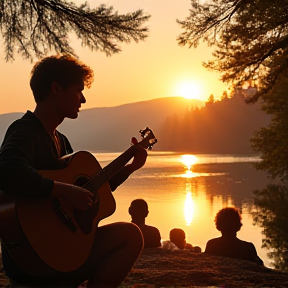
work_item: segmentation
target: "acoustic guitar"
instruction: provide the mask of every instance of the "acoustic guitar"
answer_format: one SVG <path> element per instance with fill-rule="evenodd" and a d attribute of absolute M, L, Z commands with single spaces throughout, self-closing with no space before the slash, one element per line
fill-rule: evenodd
<path fill-rule="evenodd" d="M 79 210 L 56 198 L 15 198 L 3 193 L 0 198 L 1 209 L 0 214 L 0 235 L 3 241 L 11 243 L 16 242 L 19 235 L 23 234 L 39 257 L 52 269 L 62 272 L 71 272 L 82 266 L 89 256 L 93 243 L 95 232 L 100 221 L 114 213 L 116 206 L 115 201 L 107 181 L 111 178 L 132 159 L 136 152 L 135 145 L 133 145 L 108 165 L 102 169 L 99 163 L 91 153 L 84 151 L 80 151 L 66 156 L 60 159 L 67 162 L 67 167 L 60 170 L 48 170 L 38 171 L 43 177 L 66 183 L 77 185 L 85 188 L 92 192 L 94 196 L 94 201 L 91 207 L 86 211 Z M 150 149 L 157 141 L 152 131 L 147 127 L 143 130 L 139 130 L 143 138 L 137 145 Z"/>

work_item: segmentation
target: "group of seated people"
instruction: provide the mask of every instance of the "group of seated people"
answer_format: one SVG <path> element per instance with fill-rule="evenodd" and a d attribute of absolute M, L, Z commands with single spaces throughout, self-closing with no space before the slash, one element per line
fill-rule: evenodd
<path fill-rule="evenodd" d="M 215 224 L 217 229 L 221 232 L 222 236 L 217 238 L 211 239 L 207 242 L 204 253 L 207 254 L 246 260 L 254 262 L 260 265 L 263 265 L 263 261 L 258 257 L 255 247 L 253 243 L 244 241 L 237 238 L 237 233 L 241 228 L 242 225 L 241 220 L 241 216 L 238 210 L 233 207 L 227 207 L 220 210 L 215 217 Z M 161 236 L 159 230 L 155 227 L 144 224 L 149 212 L 147 202 L 142 199 L 134 199 L 131 203 L 129 210 L 132 220 L 131 222 L 137 225 L 142 232 L 144 240 L 144 248 L 153 248 L 160 247 L 167 250 L 188 250 L 197 253 L 202 253 L 201 248 L 186 242 L 186 236 L 184 230 L 179 228 L 175 228 L 170 231 L 169 240 L 163 241 L 161 242 Z"/>

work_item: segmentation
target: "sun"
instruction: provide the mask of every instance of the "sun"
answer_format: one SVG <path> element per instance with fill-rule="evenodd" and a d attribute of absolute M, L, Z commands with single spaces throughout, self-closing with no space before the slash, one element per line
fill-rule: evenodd
<path fill-rule="evenodd" d="M 200 85 L 193 83 L 187 82 L 179 85 L 177 91 L 178 91 L 177 95 L 181 96 L 187 99 L 196 99 L 200 100 L 202 95 L 202 91 L 201 90 Z"/>

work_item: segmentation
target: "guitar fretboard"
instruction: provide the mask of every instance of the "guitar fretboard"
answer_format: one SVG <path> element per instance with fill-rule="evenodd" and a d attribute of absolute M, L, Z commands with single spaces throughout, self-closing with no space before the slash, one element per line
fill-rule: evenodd
<path fill-rule="evenodd" d="M 99 188 L 106 182 L 109 180 L 118 172 L 132 159 L 135 154 L 135 146 L 133 145 L 118 157 L 111 162 L 111 163 L 106 166 L 95 175 L 91 179 L 93 187 L 92 193 L 96 193 Z"/>

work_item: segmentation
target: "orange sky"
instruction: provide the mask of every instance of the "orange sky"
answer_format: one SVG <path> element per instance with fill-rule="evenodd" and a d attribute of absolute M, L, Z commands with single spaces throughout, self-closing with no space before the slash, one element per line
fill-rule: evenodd
<path fill-rule="evenodd" d="M 212 58 L 211 51 L 204 43 L 196 49 L 178 46 L 176 38 L 182 30 L 176 22 L 177 18 L 182 20 L 189 14 L 190 0 L 103 0 L 89 0 L 90 7 L 96 7 L 100 4 L 112 5 L 119 13 L 129 12 L 139 8 L 152 15 L 148 24 L 150 30 L 148 38 L 144 42 L 125 44 L 121 45 L 122 53 L 108 57 L 103 53 L 90 51 L 86 48 L 81 47 L 80 41 L 71 38 L 73 47 L 81 60 L 90 66 L 94 71 L 95 79 L 91 88 L 84 92 L 88 102 L 83 106 L 83 109 L 95 107 L 111 106 L 163 97 L 180 96 L 181 87 L 186 83 L 197 84 L 200 95 L 194 95 L 205 101 L 212 92 L 216 99 L 221 96 L 226 87 L 219 79 L 220 75 L 207 70 L 202 66 L 202 62 Z M 26 60 L 22 60 L 20 56 L 16 56 L 15 61 L 7 64 L 4 59 L 3 48 L 0 53 L 0 85 L 1 89 L 0 102 L 0 114 L 12 112 L 24 112 L 28 109 L 33 110 L 35 105 L 29 86 L 29 75 L 33 64 Z M 77 4 L 83 3 L 83 0 L 75 0 Z"/>

